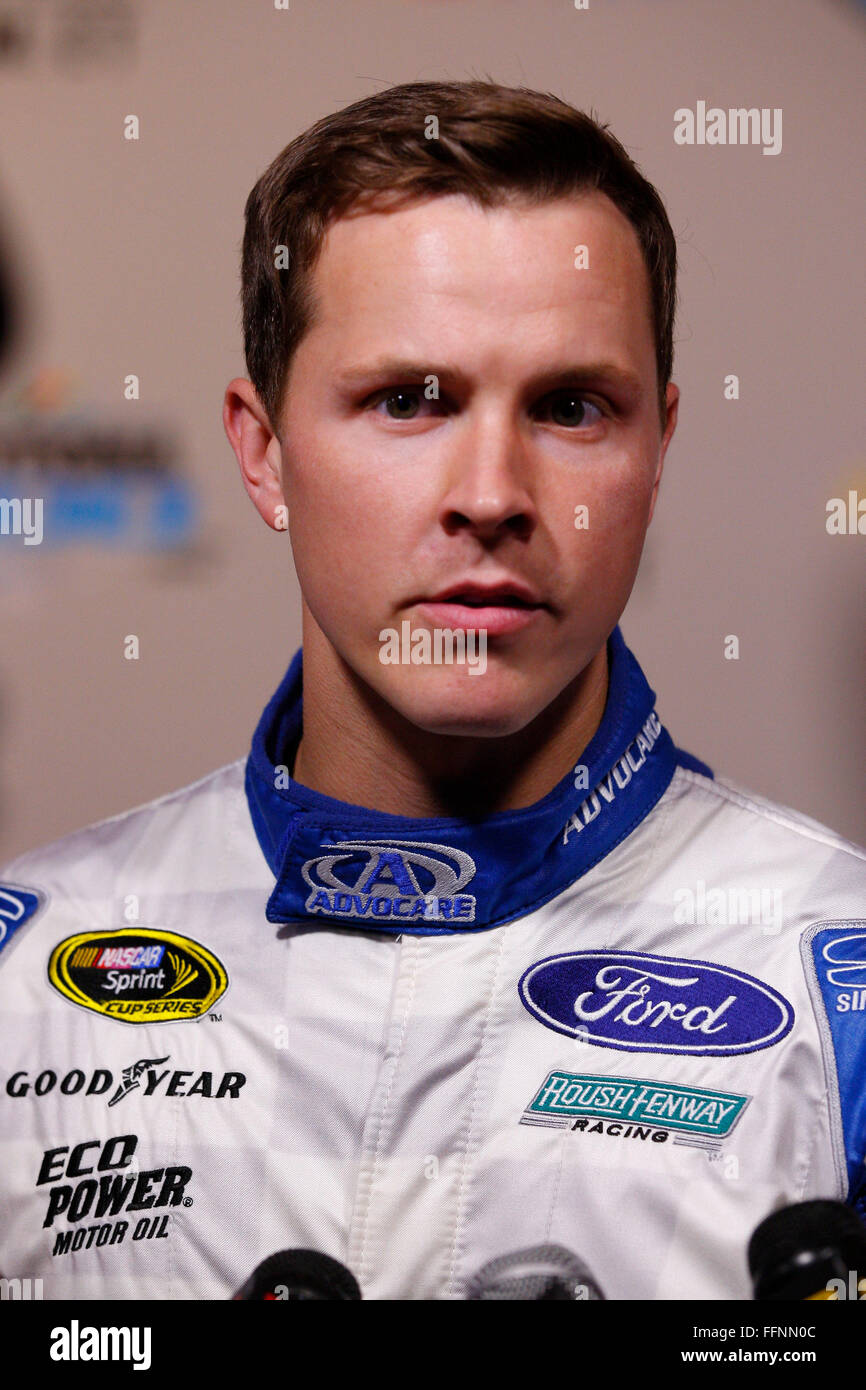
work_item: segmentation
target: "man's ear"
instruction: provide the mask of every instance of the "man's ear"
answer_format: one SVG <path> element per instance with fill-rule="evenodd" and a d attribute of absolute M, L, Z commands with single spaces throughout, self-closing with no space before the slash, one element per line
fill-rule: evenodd
<path fill-rule="evenodd" d="M 244 378 L 235 378 L 226 389 L 222 413 L 225 432 L 238 461 L 244 487 L 262 517 L 273 530 L 287 530 L 285 502 L 280 477 L 281 446 L 252 383 Z"/>
<path fill-rule="evenodd" d="M 679 388 L 673 383 L 669 383 L 666 389 L 666 422 L 659 450 L 658 463 L 653 485 L 647 525 L 652 519 L 658 495 L 663 469 L 666 452 L 675 430 L 678 416 Z"/>

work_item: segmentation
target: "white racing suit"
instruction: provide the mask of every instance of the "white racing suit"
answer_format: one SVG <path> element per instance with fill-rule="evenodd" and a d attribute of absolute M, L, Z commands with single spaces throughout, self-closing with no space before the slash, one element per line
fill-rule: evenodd
<path fill-rule="evenodd" d="M 573 771 L 537 805 L 481 820 L 405 819 L 342 803 L 295 784 L 288 773 L 301 729 L 301 653 L 262 716 L 250 755 L 188 787 L 18 858 L 0 877 L 0 1272 L 7 1279 L 41 1279 L 45 1299 L 228 1299 L 261 1260 L 281 1248 L 312 1247 L 344 1262 L 370 1299 L 461 1299 L 467 1279 L 488 1259 L 546 1241 L 576 1252 L 610 1299 L 749 1299 L 746 1247 L 754 1225 L 775 1208 L 812 1197 L 843 1198 L 863 1211 L 866 1189 L 866 854 L 813 821 L 737 789 L 676 748 L 654 712 L 654 696 L 617 628 L 609 640 L 610 688 L 602 724 Z"/>

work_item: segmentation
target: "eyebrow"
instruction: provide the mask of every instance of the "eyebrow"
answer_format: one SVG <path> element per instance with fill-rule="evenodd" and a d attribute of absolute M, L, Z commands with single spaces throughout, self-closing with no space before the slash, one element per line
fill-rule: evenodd
<path fill-rule="evenodd" d="M 458 368 L 432 361 L 425 362 L 403 357 L 384 357 L 370 362 L 348 366 L 336 373 L 338 382 L 348 388 L 356 388 L 379 381 L 399 383 L 411 381 L 423 381 L 426 376 L 434 375 L 441 381 L 466 384 L 467 374 Z M 636 402 L 643 397 L 643 383 L 636 373 L 613 362 L 597 361 L 556 366 L 534 373 L 527 385 L 533 391 L 543 390 L 548 391 L 582 382 L 596 381 L 610 383 Z"/>

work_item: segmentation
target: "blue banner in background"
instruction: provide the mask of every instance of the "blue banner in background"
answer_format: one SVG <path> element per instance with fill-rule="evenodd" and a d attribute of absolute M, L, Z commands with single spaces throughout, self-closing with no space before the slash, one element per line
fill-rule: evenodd
<path fill-rule="evenodd" d="M 197 499 L 191 485 L 177 469 L 175 445 L 159 432 L 99 427 L 55 422 L 0 427 L 0 545 L 4 553 L 85 544 L 139 551 L 175 549 L 189 545 L 199 524 Z"/>

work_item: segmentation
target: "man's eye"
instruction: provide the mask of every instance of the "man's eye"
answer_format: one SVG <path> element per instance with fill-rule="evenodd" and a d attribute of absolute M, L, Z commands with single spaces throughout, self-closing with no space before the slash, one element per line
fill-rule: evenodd
<path fill-rule="evenodd" d="M 587 424 L 592 425 L 604 418 L 604 413 L 599 406 L 578 391 L 568 390 L 555 393 L 547 398 L 540 408 L 542 414 L 547 413 L 554 424 L 565 427 L 577 427 Z M 587 408 L 596 415 L 587 417 Z"/>
<path fill-rule="evenodd" d="M 380 397 L 379 401 L 375 403 L 374 408 L 379 411 L 379 407 L 384 406 L 389 417 L 398 420 L 409 420 L 415 418 L 424 399 L 423 393 L 420 389 L 406 388 L 390 392 Z"/>
<path fill-rule="evenodd" d="M 553 393 L 539 406 L 539 414 L 561 427 L 572 428 L 596 424 L 605 417 L 602 408 L 578 391 L 569 389 Z M 372 403 L 372 410 L 382 413 L 382 407 L 390 419 L 410 421 L 423 412 L 425 406 L 432 406 L 434 413 L 438 403 L 428 401 L 421 387 L 405 387 L 381 393 Z"/>

